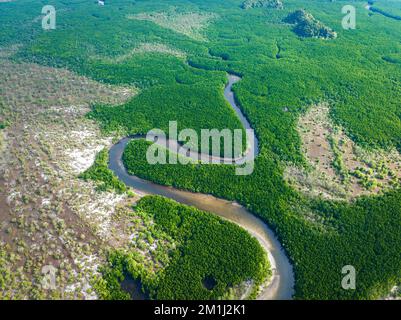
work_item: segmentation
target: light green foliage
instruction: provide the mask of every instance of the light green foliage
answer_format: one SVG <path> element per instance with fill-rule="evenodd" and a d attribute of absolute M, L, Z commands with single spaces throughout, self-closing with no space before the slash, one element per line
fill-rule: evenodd
<path fill-rule="evenodd" d="M 237 129 L 242 127 L 234 112 L 224 99 L 223 94 L 224 81 L 218 86 L 213 87 L 213 84 L 195 84 L 190 86 L 183 84 L 172 84 L 168 86 L 156 86 L 144 91 L 127 103 L 121 106 L 113 107 L 100 105 L 95 107 L 89 117 L 100 120 L 102 124 L 107 131 L 112 131 L 117 129 L 122 126 L 128 134 L 145 134 L 150 130 L 154 128 L 158 128 L 163 130 L 168 136 L 169 130 L 169 121 L 176 120 L 178 125 L 178 131 L 187 128 L 194 128 L 200 134 L 200 130 L 204 128 L 215 128 L 220 130 L 224 128 Z M 194 112 L 199 116 L 194 118 Z M 218 78 L 222 80 L 225 78 L 219 76 Z"/>
<path fill-rule="evenodd" d="M 348 170 L 345 165 L 342 157 L 342 153 L 338 145 L 339 142 L 332 136 L 328 136 L 328 140 L 331 146 L 331 149 L 333 153 L 334 157 L 332 164 L 334 168 L 341 177 L 342 180 L 345 184 L 349 182 L 349 174 Z"/>
<path fill-rule="evenodd" d="M 102 191 L 114 191 L 118 193 L 123 193 L 127 191 L 126 185 L 117 178 L 114 174 L 108 167 L 108 152 L 105 148 L 97 154 L 94 164 L 88 169 L 86 171 L 79 175 L 80 178 L 86 180 L 94 180 L 97 184 L 97 190 Z"/>

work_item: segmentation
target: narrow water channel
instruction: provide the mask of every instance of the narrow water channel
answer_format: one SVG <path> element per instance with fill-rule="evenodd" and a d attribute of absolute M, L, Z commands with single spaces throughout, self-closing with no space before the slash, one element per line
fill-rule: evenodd
<path fill-rule="evenodd" d="M 257 298 L 262 300 L 275 299 L 291 299 L 293 294 L 294 276 L 292 267 L 281 245 L 271 229 L 259 218 L 254 215 L 237 203 L 217 198 L 213 196 L 199 193 L 194 193 L 156 184 L 138 177 L 129 175 L 124 166 L 122 160 L 122 155 L 129 141 L 133 139 L 141 139 L 138 137 L 124 138 L 110 148 L 109 156 L 109 167 L 118 177 L 122 181 L 136 190 L 136 192 L 142 195 L 149 195 L 153 194 L 167 197 L 183 204 L 193 206 L 201 210 L 207 211 L 218 216 L 234 223 L 246 230 L 257 239 L 268 255 L 273 273 L 271 280 L 267 286 L 265 286 Z M 250 124 L 235 102 L 232 85 L 241 79 L 233 75 L 229 75 L 229 82 L 224 91 L 224 96 L 236 112 L 245 129 L 250 129 Z M 258 142 L 255 136 L 251 137 L 246 138 L 253 140 L 247 153 L 258 154 Z M 244 155 L 246 158 L 250 156 Z"/>

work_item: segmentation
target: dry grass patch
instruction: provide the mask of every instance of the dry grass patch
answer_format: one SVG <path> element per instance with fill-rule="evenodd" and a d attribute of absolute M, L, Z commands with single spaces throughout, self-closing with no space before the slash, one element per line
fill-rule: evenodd
<path fill-rule="evenodd" d="M 319 196 L 332 199 L 351 199 L 361 195 L 377 194 L 392 187 L 400 185 L 401 173 L 401 154 L 396 150 L 367 150 L 357 145 L 347 135 L 343 129 L 332 122 L 329 116 L 330 109 L 328 104 L 323 103 L 312 107 L 299 119 L 297 130 L 301 137 L 304 154 L 310 164 L 310 168 L 303 168 L 288 166 L 285 171 L 285 178 L 301 191 L 313 196 Z"/>
<path fill-rule="evenodd" d="M 174 56 L 178 58 L 185 58 L 186 54 L 182 51 L 172 48 L 164 44 L 158 43 L 141 43 L 139 46 L 133 49 L 129 52 L 125 54 L 115 57 L 102 57 L 96 56 L 92 59 L 98 59 L 110 63 L 120 63 L 125 61 L 131 58 L 136 54 L 155 53 L 165 54 Z"/>
<path fill-rule="evenodd" d="M 15 44 L 7 47 L 0 47 L 0 59 L 3 58 L 8 58 L 15 54 L 15 53 L 23 46 L 19 44 Z"/>
<path fill-rule="evenodd" d="M 212 13 L 198 12 L 191 12 L 183 13 L 179 12 L 174 8 L 172 8 L 168 11 L 164 12 L 160 12 L 142 13 L 134 15 L 128 15 L 127 18 L 129 19 L 150 21 L 164 28 L 172 30 L 176 32 L 187 36 L 191 38 L 196 40 L 205 41 L 206 39 L 203 33 L 204 29 L 211 23 L 211 21 L 217 18 L 217 15 Z"/>
<path fill-rule="evenodd" d="M 69 107 L 73 105 L 89 104 L 100 99 L 106 103 L 115 104 L 119 103 L 134 95 L 137 89 L 130 87 L 125 87 L 114 88 L 111 86 L 98 83 L 85 77 L 79 76 L 65 69 L 57 69 L 30 63 L 25 63 L 17 64 L 5 59 L 0 59 L 0 69 L 2 70 L 0 78 L 0 94 L 5 104 L 17 108 L 28 106 L 42 109 L 57 106 Z"/>
<path fill-rule="evenodd" d="M 105 257 L 103 250 L 113 243 L 114 238 L 112 217 L 117 207 L 129 202 L 127 198 L 110 193 L 98 194 L 93 185 L 77 178 L 78 171 L 89 165 L 97 150 L 111 145 L 111 138 L 102 136 L 97 125 L 83 116 L 90 110 L 90 103 L 97 102 L 117 104 L 125 101 L 136 93 L 136 89 L 108 86 L 77 75 L 67 70 L 50 68 L 28 63 L 13 63 L 2 56 L 0 60 L 0 101 L 4 102 L 0 107 L 0 116 L 8 120 L 9 125 L 2 131 L 6 152 L 0 153 L 0 248 L 4 253 L 6 271 L 10 276 L 10 284 L 0 285 L 0 294 L 6 298 L 33 299 L 49 298 L 78 299 L 91 299 L 96 297 L 91 288 L 91 279 L 97 272 L 97 266 L 103 262 Z M 41 283 L 43 266 L 51 264 L 57 268 L 56 290 L 45 290 Z"/>

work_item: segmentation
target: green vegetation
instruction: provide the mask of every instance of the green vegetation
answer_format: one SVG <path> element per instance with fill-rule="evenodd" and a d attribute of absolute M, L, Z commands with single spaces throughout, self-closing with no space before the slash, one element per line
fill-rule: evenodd
<path fill-rule="evenodd" d="M 144 291 L 149 293 L 151 298 L 160 299 L 217 299 L 228 293 L 230 288 L 250 279 L 254 281 L 251 297 L 255 297 L 258 287 L 270 273 L 266 254 L 255 239 L 239 227 L 212 215 L 158 196 L 146 196 L 139 201 L 135 209 L 148 215 L 153 219 L 156 228 L 172 237 L 177 247 L 170 252 L 170 260 L 165 268 L 153 274 L 143 268 L 142 264 L 137 262 L 137 252 L 133 251 L 123 252 L 112 252 L 109 256 L 108 264 L 102 268 L 103 279 L 98 281 L 97 288 L 103 298 L 112 299 L 120 299 L 130 297 L 120 289 L 120 283 L 128 274 L 142 283 Z M 212 287 L 205 286 L 205 281 L 209 280 Z"/>
<path fill-rule="evenodd" d="M 105 105 L 96 105 L 88 116 L 100 121 L 105 131 L 110 132 L 117 131 L 126 135 L 145 134 L 151 129 L 156 128 L 163 130 L 168 137 L 169 133 L 169 121 L 177 119 L 178 132 L 186 128 L 193 128 L 201 137 L 201 129 L 208 128 L 214 128 L 220 130 L 227 128 L 232 130 L 243 128 L 234 111 L 228 104 L 223 95 L 223 88 L 227 80 L 224 75 L 219 74 L 217 79 L 221 80 L 215 84 L 211 80 L 209 84 L 195 84 L 190 86 L 183 84 L 173 84 L 169 86 L 155 86 L 141 93 L 129 102 L 120 106 L 112 107 Z M 244 151 L 246 147 L 245 140 L 245 133 L 243 133 L 243 147 Z M 194 147 L 201 148 L 201 139 L 198 139 L 199 145 Z M 154 112 L 155 106 L 158 106 L 158 112 Z M 194 113 L 199 115 L 193 118 Z M 221 148 L 221 154 L 225 149 Z M 187 141 L 180 141 L 184 143 Z"/>
<path fill-rule="evenodd" d="M 400 209 L 398 203 L 401 199 L 401 193 L 397 190 L 380 197 L 358 199 L 352 204 L 319 200 L 307 200 L 297 197 L 289 187 L 280 183 L 281 175 L 271 176 L 269 181 L 266 181 L 264 172 L 274 172 L 275 163 L 258 158 L 252 176 L 242 177 L 235 176 L 231 166 L 201 165 L 148 165 L 145 156 L 148 145 L 147 141 L 132 141 L 124 153 L 124 161 L 131 173 L 156 182 L 198 192 L 209 193 L 232 200 L 239 199 L 253 212 L 258 212 L 274 227 L 281 239 L 285 239 L 284 245 L 298 264 L 294 266 L 297 277 L 296 287 L 298 296 L 319 299 L 373 298 L 385 292 L 379 283 L 392 283 L 396 277 L 390 276 L 399 272 L 391 267 L 397 265 L 399 258 L 398 246 L 399 240 L 399 229 L 396 224 L 401 222 Z M 354 291 L 345 291 L 337 286 L 342 277 L 339 271 L 350 260 L 360 272 L 358 276 L 361 287 Z M 323 228 L 306 222 L 302 217 L 294 212 L 305 210 L 305 207 L 323 220 Z M 314 290 L 308 285 L 309 281 L 316 281 L 324 274 L 331 275 Z M 377 262 L 380 266 L 381 273 L 373 273 L 366 266 L 374 269 Z M 316 244 L 305 253 L 306 242 Z M 315 265 L 319 265 L 319 272 L 310 272 Z M 307 229 L 307 240 L 301 240 L 305 235 Z M 292 202 L 292 208 L 287 207 L 288 202 Z M 367 221 L 365 215 L 367 211 L 370 215 Z M 263 214 L 269 211 L 269 215 Z"/>
<path fill-rule="evenodd" d="M 108 258 L 107 265 L 101 266 L 99 270 L 102 276 L 100 277 L 95 277 L 93 280 L 93 286 L 100 299 L 105 300 L 130 300 L 130 294 L 124 291 L 121 287 L 121 282 L 126 278 L 127 272 L 125 269 L 126 262 L 125 261 L 126 257 L 123 252 L 117 251 L 113 251 L 109 253 Z"/>
<path fill-rule="evenodd" d="M 334 155 L 334 158 L 332 164 L 334 168 L 341 177 L 341 178 L 346 185 L 349 181 L 349 174 L 348 170 L 345 165 L 343 160 L 341 150 L 340 150 L 338 145 L 339 141 L 336 140 L 333 136 L 329 136 L 328 138 L 329 144 L 330 142 L 331 149 Z"/>
<path fill-rule="evenodd" d="M 295 24 L 294 31 L 297 34 L 302 37 L 308 37 L 328 39 L 332 39 L 337 37 L 337 34 L 332 30 L 319 21 L 315 19 L 312 15 L 304 10 L 298 10 L 289 15 L 284 21 L 291 24 Z"/>
<path fill-rule="evenodd" d="M 8 288 L 16 282 L 15 276 L 12 271 L 11 268 L 11 263 L 13 259 L 13 258 L 9 256 L 8 252 L 7 252 L 4 244 L 0 242 L 0 299 L 3 300 L 10 299 L 13 293 L 9 292 L 8 293 Z"/>
<path fill-rule="evenodd" d="M 283 4 L 281 0 L 247 0 L 243 2 L 242 7 L 244 9 L 257 8 L 261 7 L 274 8 L 281 9 L 283 8 Z"/>
<path fill-rule="evenodd" d="M 179 84 L 167 86 L 155 86 L 148 90 L 142 92 L 136 97 L 126 104 L 114 107 L 99 105 L 95 107 L 89 116 L 100 121 L 106 131 L 113 131 L 122 127 L 127 134 L 145 134 L 150 130 L 154 128 L 161 128 L 167 135 L 169 130 L 169 121 L 174 120 L 178 120 L 178 131 L 187 128 L 194 128 L 200 134 L 200 130 L 204 128 L 216 128 L 220 130 L 227 127 L 233 130 L 242 127 L 234 112 L 224 99 L 222 90 L 226 80 L 219 76 L 220 84 L 213 87 L 213 81 L 210 85 L 202 84 L 203 85 L 196 84 L 191 86 Z M 197 112 L 199 116 L 194 119 L 193 112 Z M 157 112 L 153 111 L 157 108 Z"/>
<path fill-rule="evenodd" d="M 28 1 L 0 4 L 0 47 L 11 45 L 17 39 L 23 46 L 13 59 L 67 68 L 96 80 L 112 84 L 137 85 L 142 93 L 123 106 L 96 106 L 92 114 L 104 129 L 114 130 L 120 127 L 130 133 L 141 133 L 153 127 L 165 128 L 169 120 L 178 120 L 179 127 L 236 128 L 238 123 L 221 96 L 221 89 L 226 81 L 226 72 L 233 72 L 244 77 L 234 88 L 237 99 L 257 134 L 261 150 L 252 176 L 236 177 L 231 166 L 183 166 L 179 165 L 149 166 L 143 158 L 147 145 L 138 141 L 132 142 L 125 155 L 126 163 L 130 171 L 154 181 L 238 201 L 264 220 L 274 229 L 292 261 L 296 275 L 295 298 L 306 299 L 363 299 L 384 296 L 401 277 L 401 261 L 400 256 L 401 190 L 397 189 L 380 196 L 359 198 L 350 203 L 308 198 L 298 193 L 285 182 L 282 176 L 287 162 L 299 165 L 305 164 L 296 127 L 297 120 L 309 104 L 324 100 L 332 105 L 331 116 L 357 144 L 370 148 L 391 146 L 401 150 L 401 124 L 400 117 L 401 85 L 399 21 L 365 10 L 365 1 L 354 1 L 358 15 L 357 30 L 343 30 L 341 8 L 347 1 L 315 0 L 286 0 L 284 10 L 244 10 L 238 0 L 217 1 L 213 0 L 173 1 L 184 12 L 207 12 L 219 15 L 202 31 L 209 41 L 200 41 L 148 21 L 127 19 L 128 14 L 166 12 L 171 2 L 129 1 L 114 1 L 102 8 L 91 2 L 53 1 L 57 8 L 58 28 L 50 32 L 42 32 L 40 22 L 31 22 L 41 12 L 42 3 Z M 335 42 L 297 36 L 282 20 L 301 8 L 314 16 L 316 20 L 336 30 L 339 34 Z M 96 60 L 93 56 L 117 57 L 126 54 L 144 42 L 157 42 L 186 53 L 187 60 L 159 53 L 137 54 L 118 64 Z M 357 290 L 344 290 L 340 287 L 342 266 L 350 264 L 357 269 Z M 302 215 L 306 210 L 323 222 L 319 228 Z"/>
<path fill-rule="evenodd" d="M 9 111 L 5 106 L 3 102 L 3 101 L 0 100 L 0 130 L 2 130 L 9 126 L 8 116 L 7 114 Z"/>
<path fill-rule="evenodd" d="M 400 180 L 392 170 L 388 168 L 388 166 L 382 161 L 374 162 L 376 161 L 365 161 L 366 167 L 358 167 L 353 171 L 349 173 L 360 179 L 359 182 L 366 190 L 372 190 L 379 186 L 379 187 L 383 185 L 383 180 L 388 178 L 390 186 L 391 185 L 399 188 L 400 184 Z"/>
<path fill-rule="evenodd" d="M 97 183 L 97 190 L 102 191 L 114 191 L 120 194 L 126 192 L 127 188 L 125 184 L 118 179 L 114 174 L 108 167 L 108 152 L 105 148 L 97 154 L 94 164 L 88 169 L 78 176 L 85 181 L 92 180 Z"/>

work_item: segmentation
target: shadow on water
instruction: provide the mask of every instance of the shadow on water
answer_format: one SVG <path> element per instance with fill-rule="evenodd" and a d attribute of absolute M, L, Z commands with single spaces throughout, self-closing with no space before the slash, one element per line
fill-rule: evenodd
<path fill-rule="evenodd" d="M 202 281 L 203 286 L 208 290 L 213 290 L 217 284 L 217 282 L 215 278 L 211 276 L 206 276 Z"/>
<path fill-rule="evenodd" d="M 129 294 L 132 300 L 148 300 L 149 298 L 148 294 L 144 293 L 142 289 L 142 284 L 140 280 L 139 279 L 135 279 L 131 276 L 129 274 L 125 274 L 125 276 L 124 280 L 120 283 L 121 289 Z"/>

